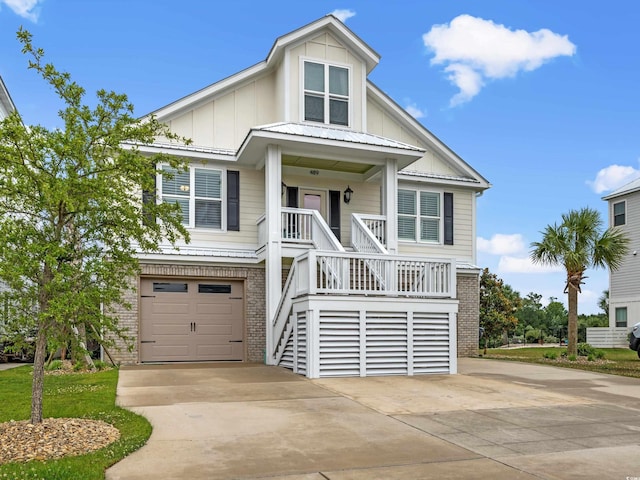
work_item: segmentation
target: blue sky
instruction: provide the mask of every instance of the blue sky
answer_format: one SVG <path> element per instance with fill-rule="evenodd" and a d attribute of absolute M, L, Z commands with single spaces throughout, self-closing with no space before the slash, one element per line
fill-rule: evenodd
<path fill-rule="evenodd" d="M 640 4 L 631 0 L 562 0 L 418 0 L 393 2 L 372 0 L 308 1 L 264 1 L 73 0 L 0 0 L 0 73 L 26 123 L 59 126 L 56 113 L 60 106 L 51 90 L 29 70 L 14 35 L 21 24 L 34 35 L 34 44 L 45 49 L 47 60 L 69 73 L 91 94 L 101 88 L 127 94 L 141 116 L 265 59 L 276 38 L 336 10 L 348 26 L 383 57 L 369 78 L 405 108 L 494 185 L 478 201 L 478 265 L 489 268 L 524 296 L 531 291 L 564 301 L 564 273 L 532 266 L 528 259 L 531 242 L 539 240 L 545 225 L 560 221 L 561 213 L 587 206 L 600 210 L 606 222 L 606 204 L 600 197 L 640 175 L 639 79 L 640 75 Z M 579 300 L 579 313 L 597 313 L 597 299 L 608 286 L 607 271 L 590 271 Z"/>

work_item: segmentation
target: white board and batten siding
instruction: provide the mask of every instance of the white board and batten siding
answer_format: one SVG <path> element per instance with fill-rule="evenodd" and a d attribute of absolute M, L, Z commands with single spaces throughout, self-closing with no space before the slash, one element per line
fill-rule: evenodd
<path fill-rule="evenodd" d="M 293 304 L 294 327 L 280 364 L 310 378 L 352 376 L 408 375 L 457 373 L 456 328 L 457 302 L 453 300 L 434 301 L 430 300 L 402 299 L 403 308 L 398 308 L 398 303 L 382 298 L 372 298 L 355 300 L 342 297 L 328 299 L 318 296 L 308 297 Z"/>
<path fill-rule="evenodd" d="M 214 98 L 187 111 L 170 118 L 163 119 L 169 126 L 172 132 L 191 139 L 195 146 L 206 146 L 224 149 L 237 150 L 251 128 L 257 125 L 273 123 L 279 120 L 276 114 L 275 93 L 275 76 L 273 72 L 261 77 L 246 82 L 229 91 L 222 92 Z"/>

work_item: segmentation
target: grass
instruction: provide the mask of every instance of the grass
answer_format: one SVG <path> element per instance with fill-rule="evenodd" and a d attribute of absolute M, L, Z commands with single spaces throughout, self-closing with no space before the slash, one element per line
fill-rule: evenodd
<path fill-rule="evenodd" d="M 118 370 L 114 369 L 91 374 L 55 375 L 45 377 L 43 408 L 43 417 L 66 417 L 95 419 L 107 422 L 119 429 L 121 436 L 119 440 L 104 448 L 89 454 L 46 461 L 34 461 L 23 463 L 11 463 L 0 465 L 0 480 L 11 479 L 39 479 L 56 480 L 81 479 L 85 480 L 104 479 L 106 469 L 145 444 L 151 433 L 151 426 L 145 418 L 116 406 L 115 402 Z M 0 423 L 12 420 L 24 420 L 30 418 L 32 367 L 25 366 L 0 372 Z"/>
<path fill-rule="evenodd" d="M 505 349 L 499 348 L 487 350 L 487 354 L 483 356 L 483 349 L 478 353 L 485 358 L 517 361 L 542 364 L 584 370 L 593 372 L 640 378 L 640 360 L 635 352 L 629 349 L 619 348 L 608 348 L 596 349 L 604 352 L 604 360 L 596 360 L 590 361 L 585 357 L 579 357 L 573 360 L 562 357 L 561 353 L 566 352 L 566 348 L 552 347 L 530 347 L 526 348 L 515 348 Z M 552 358 L 555 354 L 556 358 Z"/>

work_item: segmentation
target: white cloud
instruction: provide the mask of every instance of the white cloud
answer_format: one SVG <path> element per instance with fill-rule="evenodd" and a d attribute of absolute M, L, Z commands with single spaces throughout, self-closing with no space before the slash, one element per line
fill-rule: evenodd
<path fill-rule="evenodd" d="M 423 118 L 426 116 L 426 112 L 422 110 L 414 103 L 409 103 L 405 108 L 406 111 L 415 118 L 418 119 Z"/>
<path fill-rule="evenodd" d="M 519 71 L 529 71 L 537 69 L 546 62 L 558 56 L 573 56 L 577 47 L 565 36 L 557 34 L 547 29 L 530 32 L 523 30 L 513 30 L 492 21 L 464 14 L 455 18 L 448 24 L 434 25 L 429 32 L 423 35 L 424 45 L 435 53 L 430 63 L 436 65 L 444 65 L 450 81 L 459 88 L 460 92 L 451 99 L 451 107 L 466 102 L 478 94 L 487 79 L 498 79 L 515 76 Z"/>
<path fill-rule="evenodd" d="M 640 170 L 630 166 L 622 166 L 614 164 L 602 169 L 598 172 L 594 181 L 587 181 L 586 183 L 591 187 L 594 192 L 599 194 L 608 191 L 612 191 L 640 177 Z"/>
<path fill-rule="evenodd" d="M 344 23 L 345 22 L 350 18 L 356 15 L 356 11 L 349 9 L 337 9 L 330 13 Z"/>
<path fill-rule="evenodd" d="M 544 273 L 563 272 L 564 268 L 561 266 L 549 266 L 537 264 L 534 264 L 529 257 L 523 257 L 501 256 L 498 266 L 498 273 Z"/>
<path fill-rule="evenodd" d="M 35 23 L 37 22 L 40 11 L 39 4 L 43 0 L 0 0 L 0 4 L 4 4 L 7 6 L 16 14 Z"/>
<path fill-rule="evenodd" d="M 525 250 L 525 243 L 521 234 L 495 234 L 488 240 L 481 237 L 477 237 L 477 247 L 478 251 L 488 253 L 494 255 L 505 255 L 523 253 Z"/>

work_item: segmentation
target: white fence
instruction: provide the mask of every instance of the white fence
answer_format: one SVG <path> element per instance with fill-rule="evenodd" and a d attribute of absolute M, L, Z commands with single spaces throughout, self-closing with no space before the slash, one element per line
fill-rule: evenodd
<path fill-rule="evenodd" d="M 594 347 L 603 348 L 619 348 L 628 347 L 628 334 L 630 329 L 626 327 L 595 327 L 591 328 L 587 328 L 586 341 Z"/>

